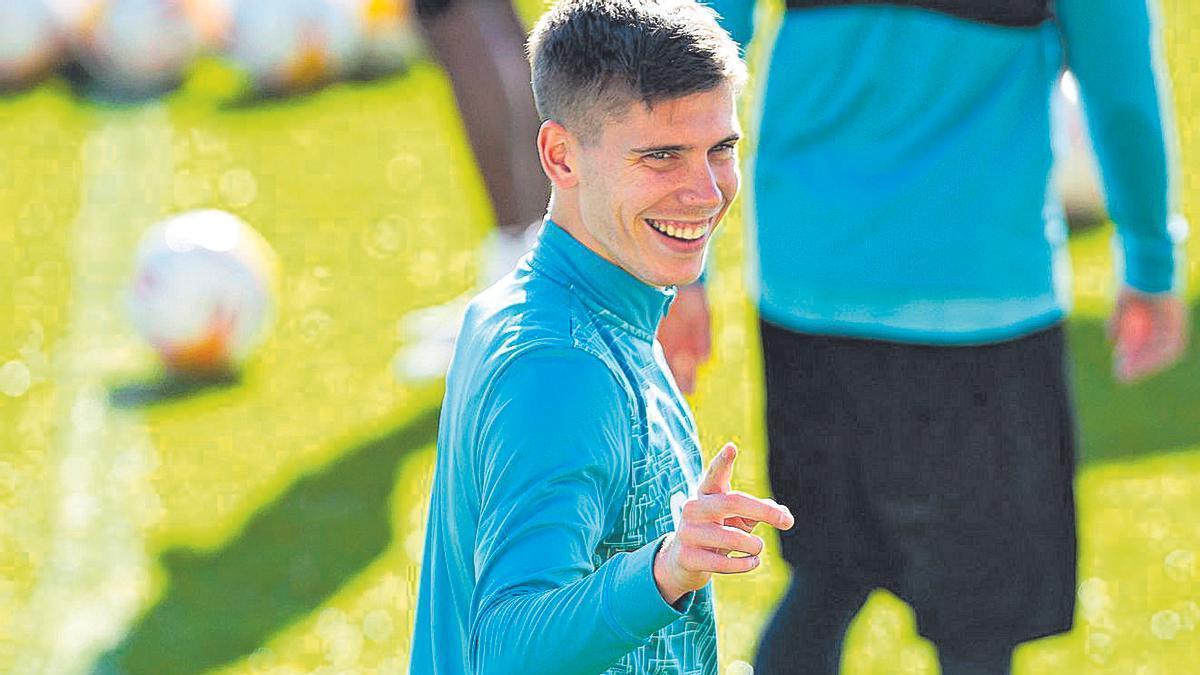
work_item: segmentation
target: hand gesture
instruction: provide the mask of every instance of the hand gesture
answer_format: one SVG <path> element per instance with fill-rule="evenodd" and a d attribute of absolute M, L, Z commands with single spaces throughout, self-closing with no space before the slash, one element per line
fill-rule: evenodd
<path fill-rule="evenodd" d="M 660 592 L 667 602 L 673 604 L 682 596 L 707 584 L 712 574 L 734 574 L 747 572 L 758 567 L 765 542 L 750 532 L 760 521 L 784 531 L 794 526 L 794 518 L 788 509 L 772 500 L 757 498 L 731 489 L 731 478 L 737 447 L 731 443 L 725 445 L 712 461 L 699 484 L 698 494 L 684 503 L 678 530 L 664 541 L 655 559 L 654 576 Z"/>
<path fill-rule="evenodd" d="M 1176 294 L 1145 294 L 1126 287 L 1119 294 L 1116 307 L 1109 325 L 1109 334 L 1114 343 L 1113 372 L 1120 382 L 1132 382 L 1170 367 L 1182 356 L 1187 340 L 1186 312 L 1182 301 Z"/>

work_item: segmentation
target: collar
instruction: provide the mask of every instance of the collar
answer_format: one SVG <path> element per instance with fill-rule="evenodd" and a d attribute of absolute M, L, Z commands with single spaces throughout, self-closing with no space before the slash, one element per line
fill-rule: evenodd
<path fill-rule="evenodd" d="M 660 288 L 645 283 L 586 247 L 547 217 L 530 258 L 531 266 L 574 289 L 587 304 L 639 337 L 652 341 L 659 325 L 676 294 L 675 287 Z"/>

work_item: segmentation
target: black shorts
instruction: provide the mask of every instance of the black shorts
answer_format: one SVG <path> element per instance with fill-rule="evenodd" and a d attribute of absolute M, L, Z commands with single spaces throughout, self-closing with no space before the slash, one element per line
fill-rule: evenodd
<path fill-rule="evenodd" d="M 1074 421 L 1067 380 L 1063 329 L 1059 325 L 1009 342 L 967 347 L 928 346 L 800 334 L 763 321 L 761 327 L 765 368 L 770 479 L 775 498 L 797 514 L 797 526 L 780 536 L 786 561 L 815 579 L 834 573 L 873 588 L 887 588 L 914 607 L 920 633 L 940 645 L 1002 640 L 1012 644 L 1070 630 L 1074 610 L 1077 546 L 1073 485 L 1075 458 Z"/>

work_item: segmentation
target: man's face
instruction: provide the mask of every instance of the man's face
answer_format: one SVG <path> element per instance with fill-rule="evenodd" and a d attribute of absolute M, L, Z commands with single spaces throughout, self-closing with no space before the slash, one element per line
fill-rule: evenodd
<path fill-rule="evenodd" d="M 641 102 L 631 103 L 624 116 L 606 120 L 596 143 L 580 147 L 578 198 L 585 245 L 646 283 L 657 286 L 689 284 L 700 276 L 709 240 L 737 192 L 740 179 L 735 145 L 740 136 L 732 89 L 724 85 L 709 91 L 662 102 L 648 110 Z"/>

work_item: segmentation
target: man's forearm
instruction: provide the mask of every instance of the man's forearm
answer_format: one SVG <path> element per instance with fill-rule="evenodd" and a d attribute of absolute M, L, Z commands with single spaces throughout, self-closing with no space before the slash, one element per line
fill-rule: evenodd
<path fill-rule="evenodd" d="M 650 638 L 653 633 L 680 617 L 681 613 L 666 603 L 657 589 L 653 575 L 653 560 L 659 544 L 657 540 L 633 552 L 614 556 L 594 571 L 566 585 L 542 591 L 513 590 L 482 606 L 471 630 L 472 663 L 476 672 L 489 675 L 532 671 L 557 674 L 600 672 Z"/>
<path fill-rule="evenodd" d="M 1168 228 L 1169 208 L 1169 147 L 1174 141 L 1172 118 L 1164 106 L 1167 87 L 1166 73 L 1160 68 L 1159 28 L 1144 2 L 1127 2 L 1123 0 L 1061 0 L 1056 7 L 1067 49 L 1068 64 L 1078 78 L 1089 127 L 1101 169 L 1108 208 L 1122 235 L 1125 258 L 1126 283 L 1137 290 L 1153 293 L 1171 290 L 1174 274 L 1173 237 Z"/>

